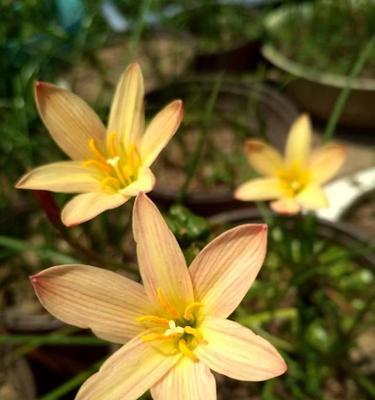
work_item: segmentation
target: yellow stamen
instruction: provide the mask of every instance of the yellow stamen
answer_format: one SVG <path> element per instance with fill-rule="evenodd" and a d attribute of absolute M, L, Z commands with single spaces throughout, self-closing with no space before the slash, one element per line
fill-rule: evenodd
<path fill-rule="evenodd" d="M 198 302 L 194 302 L 190 304 L 186 307 L 184 314 L 184 319 L 189 320 L 193 319 L 193 316 L 192 311 L 195 309 L 200 308 L 204 306 L 202 303 Z"/>
<path fill-rule="evenodd" d="M 127 154 L 128 160 L 128 164 L 133 171 L 139 170 L 138 169 L 140 162 L 140 155 L 135 145 L 130 145 Z"/>
<path fill-rule="evenodd" d="M 120 182 L 115 178 L 111 176 L 107 176 L 101 181 L 101 185 L 102 189 L 106 189 L 104 188 L 108 187 L 115 190 L 119 190 L 120 188 Z"/>
<path fill-rule="evenodd" d="M 145 341 L 147 342 L 151 341 L 164 340 L 168 340 L 171 338 L 171 334 L 170 336 L 165 336 L 164 334 L 158 333 L 152 333 L 144 335 L 140 338 Z"/>
<path fill-rule="evenodd" d="M 195 328 L 189 327 L 191 326 L 186 326 L 184 329 L 185 333 L 187 333 L 194 336 L 197 339 L 203 339 L 203 336 L 200 330 Z"/>
<path fill-rule="evenodd" d="M 169 321 L 166 319 L 161 317 L 150 315 L 146 315 L 135 319 L 139 322 L 149 322 L 154 323 L 159 325 L 159 324 L 167 326 L 169 326 Z"/>
<path fill-rule="evenodd" d="M 190 350 L 186 344 L 186 342 L 184 339 L 180 339 L 178 343 L 179 350 L 185 355 L 190 358 L 194 361 L 198 361 L 198 359 L 194 353 L 194 352 Z"/>
<path fill-rule="evenodd" d="M 130 180 L 132 178 L 130 177 L 135 177 L 135 172 L 130 165 L 127 164 L 123 166 L 122 171 L 126 179 Z"/>
<path fill-rule="evenodd" d="M 176 319 L 180 319 L 180 315 L 178 311 L 171 305 L 168 302 L 164 296 L 160 287 L 157 290 L 157 295 L 159 302 L 164 309 L 171 315 Z"/>
<path fill-rule="evenodd" d="M 108 150 L 111 157 L 115 157 L 117 155 L 116 144 L 116 133 L 114 132 L 110 132 L 108 135 Z"/>
<path fill-rule="evenodd" d="M 87 160 L 82 163 L 82 164 L 84 167 L 88 167 L 92 166 L 97 168 L 103 172 L 103 171 L 108 173 L 111 171 L 110 167 L 106 164 L 101 163 L 100 161 L 94 160 Z"/>
<path fill-rule="evenodd" d="M 116 157 L 108 159 L 107 162 L 113 169 L 122 185 L 126 186 L 126 185 L 130 183 L 126 178 L 122 172 L 122 170 L 120 164 L 120 158 L 121 157 L 117 156 Z"/>
<path fill-rule="evenodd" d="M 94 139 L 92 138 L 90 138 L 88 144 L 90 149 L 94 156 L 98 158 L 100 161 L 105 163 L 106 161 L 106 159 L 98 148 Z"/>

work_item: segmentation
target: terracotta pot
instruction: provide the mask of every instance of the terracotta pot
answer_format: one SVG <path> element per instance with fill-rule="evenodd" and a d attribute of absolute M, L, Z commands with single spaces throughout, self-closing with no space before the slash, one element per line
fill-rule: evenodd
<path fill-rule="evenodd" d="M 165 22 L 175 28 L 189 33 L 194 39 L 196 46 L 196 55 L 192 65 L 196 72 L 212 72 L 224 70 L 231 73 L 238 73 L 245 72 L 255 67 L 261 59 L 260 48 L 260 40 L 262 28 L 259 8 L 261 2 L 254 3 L 243 1 L 230 2 L 225 1 L 182 7 L 175 11 Z M 258 27 L 250 32 L 249 27 Z"/>
<path fill-rule="evenodd" d="M 347 86 L 348 76 L 316 71 L 309 65 L 304 65 L 290 59 L 278 50 L 274 45 L 267 43 L 262 48 L 262 54 L 270 63 L 291 78 L 286 86 L 286 91 L 302 108 L 321 120 L 328 120 L 338 97 L 343 89 Z M 375 104 L 375 79 L 367 78 L 355 78 L 352 83 L 350 94 L 339 121 L 340 125 L 366 130 L 375 128 L 373 104 Z M 310 14 L 312 10 L 313 4 L 309 3 L 298 6 L 284 6 L 270 13 L 265 22 L 265 26 L 269 33 L 275 36 L 279 27 L 283 25 L 284 21 L 292 13 Z"/>
<path fill-rule="evenodd" d="M 334 256 L 330 250 L 344 249 L 356 251 L 348 260 L 337 259 L 324 267 L 332 267 L 333 271 L 309 275 L 312 271 L 307 269 L 296 277 L 287 263 L 277 263 L 276 259 L 280 249 L 273 240 L 278 230 L 270 232 L 269 237 L 274 247 L 268 249 L 268 258 L 252 288 L 242 301 L 239 312 L 234 319 L 250 318 L 255 315 L 271 315 L 270 320 L 254 322 L 251 328 L 262 336 L 269 333 L 291 347 L 291 352 L 285 349 L 285 359 L 289 368 L 286 374 L 272 380 L 271 397 L 285 400 L 294 398 L 294 394 L 298 389 L 300 398 L 362 399 L 367 397 L 358 380 L 353 380 L 352 371 L 365 380 L 371 381 L 374 370 L 374 331 L 372 321 L 372 308 L 367 309 L 367 316 L 356 328 L 354 332 L 349 330 L 355 324 L 345 327 L 349 314 L 354 322 L 361 312 L 354 307 L 355 302 L 361 303 L 364 311 L 374 299 L 373 282 L 375 270 L 375 254 L 370 252 L 370 237 L 351 225 L 344 223 L 334 223 L 317 218 L 315 226 L 317 240 L 314 239 L 315 253 L 312 257 Z M 242 209 L 217 214 L 209 219 L 213 231 L 217 234 L 232 227 L 242 224 L 265 222 L 257 209 Z M 238 400 L 250 398 L 256 400 L 264 398 L 267 391 L 258 386 L 248 383 L 234 382 L 223 377 L 218 383 L 218 391 L 222 399 L 232 398 Z M 330 371 L 314 390 L 316 394 L 308 393 L 311 389 L 295 378 L 294 370 L 299 370 L 303 379 L 303 369 L 306 365 L 316 369 L 329 365 Z M 294 231 L 296 223 L 301 222 L 299 217 L 285 217 L 284 229 Z M 358 283 L 359 276 L 366 276 L 352 293 L 348 286 L 353 278 Z M 276 316 L 276 310 L 289 310 L 295 314 L 288 317 Z M 313 366 L 303 352 L 308 347 L 311 357 L 316 357 Z M 342 332 L 344 346 L 340 349 L 340 340 L 336 332 Z M 322 242 L 331 244 L 326 253 Z M 303 334 L 303 346 L 300 345 L 299 333 Z M 349 270 L 345 270 L 348 263 L 352 264 Z M 296 252 L 301 256 L 296 245 Z M 302 326 L 302 332 L 297 326 Z M 301 300 L 304 305 L 301 309 Z"/>
<path fill-rule="evenodd" d="M 208 135 L 222 151 L 231 151 L 232 147 L 235 156 L 240 158 L 242 171 L 248 174 L 250 170 L 243 149 L 243 141 L 248 137 L 254 137 L 259 132 L 258 125 L 264 126 L 263 135 L 276 147 L 283 149 L 289 127 L 298 115 L 298 111 L 288 99 L 270 86 L 254 82 L 244 83 L 225 81 L 220 88 L 212 115 L 214 122 L 210 123 Z M 211 79 L 193 79 L 171 84 L 148 94 L 146 100 L 149 110 L 158 109 L 174 98 L 180 98 L 184 101 L 185 109 L 185 117 L 181 127 L 170 144 L 161 154 L 154 167 L 158 184 L 150 196 L 156 201 L 166 206 L 179 200 L 179 191 L 184 180 L 186 161 L 195 148 L 189 150 L 187 145 L 184 141 L 195 135 L 191 133 L 191 117 L 195 112 L 200 115 L 195 123 L 201 127 L 204 111 L 200 106 L 199 99 L 205 104 L 211 93 L 215 81 Z M 208 187 L 193 188 L 188 192 L 184 202 L 189 208 L 201 215 L 210 215 L 225 210 L 248 206 L 248 203 L 238 201 L 233 198 L 233 190 L 240 182 L 231 182 L 232 187 L 221 185 L 213 189 Z M 225 119 L 228 114 L 235 117 L 241 117 L 241 125 L 244 132 L 243 137 L 239 138 L 232 122 Z M 253 116 L 246 108 L 250 100 L 256 104 L 256 110 Z M 207 154 L 212 154 L 214 150 L 206 147 L 201 155 L 202 160 L 207 160 Z M 200 174 L 204 174 L 209 167 L 202 161 L 198 168 Z M 166 178 L 174 173 L 175 169 L 177 178 L 175 183 Z M 175 159 L 175 167 L 170 165 L 169 158 Z M 179 139 L 185 143 L 178 145 Z"/>

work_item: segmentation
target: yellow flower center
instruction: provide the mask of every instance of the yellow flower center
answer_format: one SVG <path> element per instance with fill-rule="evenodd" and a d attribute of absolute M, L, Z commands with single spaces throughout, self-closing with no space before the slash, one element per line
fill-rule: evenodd
<path fill-rule="evenodd" d="M 141 159 L 136 145 L 130 145 L 126 149 L 119 145 L 116 136 L 116 132 L 110 132 L 107 139 L 106 149 L 102 150 L 98 147 L 94 139 L 89 139 L 88 145 L 91 152 L 92 158 L 83 161 L 83 166 L 94 169 L 100 181 L 102 190 L 107 193 L 113 193 L 120 192 L 138 178 L 138 173 L 141 163 Z"/>
<path fill-rule="evenodd" d="M 293 197 L 299 194 L 306 186 L 310 180 L 310 175 L 308 171 L 303 169 L 300 167 L 295 165 L 290 167 L 283 169 L 278 172 L 278 176 L 283 182 L 287 191 L 289 196 Z"/>
<path fill-rule="evenodd" d="M 160 309 L 160 315 L 147 315 L 137 318 L 137 321 L 142 323 L 146 328 L 142 337 L 143 341 L 152 342 L 157 345 L 168 345 L 168 354 L 171 355 L 180 352 L 194 361 L 198 360 L 193 350 L 200 344 L 205 342 L 199 326 L 201 322 L 201 311 L 203 304 L 199 302 L 193 302 L 186 306 L 182 314 L 166 300 L 161 290 L 162 289 L 158 289 L 158 297 Z"/>

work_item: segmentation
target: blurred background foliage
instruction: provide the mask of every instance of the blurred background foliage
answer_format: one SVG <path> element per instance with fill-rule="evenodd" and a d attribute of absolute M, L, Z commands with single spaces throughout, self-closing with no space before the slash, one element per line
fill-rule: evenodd
<path fill-rule="evenodd" d="M 268 257 L 259 278 L 234 317 L 270 340 L 279 348 L 289 365 L 288 375 L 262 384 L 240 384 L 219 378 L 219 399 L 326 399 L 375 399 L 374 372 L 374 266 L 373 251 L 366 238 L 356 239 L 332 226 L 321 227 L 313 215 L 292 219 L 275 217 L 260 205 L 260 210 L 207 219 L 207 210 L 217 207 L 188 196 L 195 191 L 220 197 L 222 186 L 230 195 L 236 183 L 252 176 L 241 148 L 246 137 L 259 136 L 282 148 L 288 127 L 299 111 L 281 91 L 292 78 L 275 80 L 278 75 L 260 56 L 261 41 L 270 40 L 289 56 L 323 70 L 347 74 L 351 71 L 361 49 L 374 35 L 375 6 L 372 1 L 309 1 L 316 8 L 312 19 L 291 19 L 289 26 L 275 38 L 265 32 L 264 17 L 280 6 L 301 3 L 297 1 L 253 1 L 81 0 L 3 0 L 0 6 L 0 131 L 0 344 L 5 344 L 0 353 L 0 391 L 16 360 L 26 355 L 33 368 L 39 398 L 46 400 L 62 398 L 71 399 L 76 388 L 98 365 L 98 361 L 113 348 L 81 331 L 65 326 L 44 313 L 31 290 L 27 276 L 53 264 L 83 262 L 110 268 L 138 279 L 131 229 L 131 204 L 104 214 L 87 224 L 68 230 L 57 223 L 51 224 L 39 203 L 55 214 L 68 197 L 63 194 L 51 195 L 41 193 L 35 198 L 30 192 L 14 190 L 14 184 L 25 171 L 35 166 L 66 158 L 49 137 L 37 113 L 33 96 L 33 85 L 36 80 L 48 81 L 72 90 L 91 104 L 105 122 L 116 81 L 127 64 L 136 58 L 141 64 L 147 82 L 146 113 L 147 117 L 178 96 L 186 102 L 186 121 L 155 167 L 161 182 L 180 184 L 179 190 L 157 198 L 189 262 L 213 238 L 224 230 L 240 223 L 265 221 L 270 224 Z M 244 48 L 251 53 L 240 53 L 239 60 L 252 61 L 239 71 L 239 64 L 225 64 L 237 58 L 232 48 Z M 373 77 L 374 56 L 372 52 L 364 70 Z M 360 16 L 346 13 L 353 3 L 361 4 Z M 207 61 L 207 55 L 215 55 L 216 71 Z M 26 390 L 18 399 L 27 400 L 34 397 Z M 229 135 L 217 128 L 228 125 L 232 128 Z M 228 201 L 225 207 L 239 207 Z M 174 175 L 166 174 L 167 169 L 173 169 Z M 358 29 L 354 35 L 349 26 Z"/>

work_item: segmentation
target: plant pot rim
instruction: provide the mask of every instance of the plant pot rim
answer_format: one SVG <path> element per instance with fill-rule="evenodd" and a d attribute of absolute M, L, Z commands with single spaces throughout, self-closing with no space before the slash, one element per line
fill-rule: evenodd
<path fill-rule="evenodd" d="M 359 228 L 347 222 L 327 220 L 316 216 L 317 226 L 321 228 L 319 231 L 320 235 L 325 239 L 335 240 L 339 244 L 348 247 L 355 241 L 365 244 L 371 245 L 371 240 L 368 234 Z M 259 219 L 263 220 L 262 215 L 257 208 L 242 208 L 244 209 L 239 209 L 223 212 L 210 216 L 209 221 L 212 224 L 218 224 L 230 221 L 236 222 L 246 220 L 259 220 Z M 370 252 L 356 257 L 363 259 L 371 270 L 375 271 L 375 254 Z M 300 214 L 301 215 L 296 216 L 300 218 L 304 216 Z"/>
<path fill-rule="evenodd" d="M 294 76 L 324 85 L 331 86 L 341 89 L 345 88 L 349 80 L 347 76 L 339 74 L 318 71 L 297 62 L 287 57 L 272 44 L 267 43 L 262 46 L 261 51 L 264 57 L 274 65 Z M 280 25 L 282 25 L 286 17 L 292 12 L 308 13 L 311 12 L 313 6 L 312 3 L 302 3 L 304 4 L 290 5 L 283 6 L 278 9 L 273 11 L 265 18 L 264 23 L 267 32 L 275 32 Z M 366 91 L 375 91 L 375 78 L 353 78 L 351 85 L 351 89 Z"/>
<path fill-rule="evenodd" d="M 284 95 L 266 83 L 258 81 L 247 81 L 241 82 L 232 78 L 223 80 L 219 93 L 240 97 L 249 96 L 249 92 L 254 93 L 276 113 L 280 116 L 279 121 L 285 122 L 285 125 L 290 124 L 298 117 L 298 111 L 292 102 Z M 234 189 L 229 188 L 212 192 L 205 189 L 188 191 L 184 203 L 191 207 L 195 207 L 196 212 L 208 215 L 218 212 L 218 208 L 222 206 L 227 209 L 248 207 L 248 202 L 236 200 L 233 195 Z M 169 88 L 178 87 L 188 92 L 191 84 L 199 84 L 201 89 L 212 89 L 212 86 L 216 81 L 215 77 L 202 75 L 201 77 L 190 77 L 186 79 L 175 82 L 168 83 L 162 87 L 157 88 L 149 92 L 146 96 L 152 96 Z M 178 191 L 168 187 L 156 185 L 151 194 L 157 202 L 164 200 L 170 203 L 178 201 Z M 199 206 L 206 208 L 210 206 L 214 207 L 208 212 L 198 211 Z"/>

